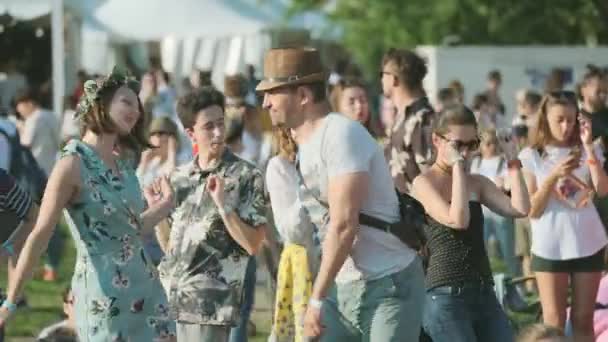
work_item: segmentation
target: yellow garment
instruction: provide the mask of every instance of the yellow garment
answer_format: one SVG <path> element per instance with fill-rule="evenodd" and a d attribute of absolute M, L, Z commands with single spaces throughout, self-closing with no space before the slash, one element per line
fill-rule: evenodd
<path fill-rule="evenodd" d="M 277 292 L 273 329 L 278 341 L 292 341 L 299 342 L 303 340 L 303 321 L 306 309 L 312 290 L 312 277 L 305 247 L 295 244 L 287 244 L 282 252 L 278 269 Z"/>

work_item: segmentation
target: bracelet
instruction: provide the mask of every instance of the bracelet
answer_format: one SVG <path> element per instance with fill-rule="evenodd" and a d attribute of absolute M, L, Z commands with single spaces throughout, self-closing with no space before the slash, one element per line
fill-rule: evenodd
<path fill-rule="evenodd" d="M 313 298 L 310 298 L 309 301 L 309 306 L 318 310 L 322 310 L 321 309 L 323 305 L 323 302 L 324 301 Z"/>
<path fill-rule="evenodd" d="M 15 312 L 17 309 L 17 305 L 7 300 L 4 300 L 2 304 L 2 307 L 5 308 L 11 313 Z"/>
<path fill-rule="evenodd" d="M 599 164 L 598 160 L 594 157 L 591 157 L 587 159 L 587 164 L 592 165 L 597 165 Z"/>
<path fill-rule="evenodd" d="M 516 159 L 509 160 L 507 163 L 507 168 L 510 169 L 521 169 L 522 167 L 522 165 L 521 160 L 520 160 L 516 158 Z"/>

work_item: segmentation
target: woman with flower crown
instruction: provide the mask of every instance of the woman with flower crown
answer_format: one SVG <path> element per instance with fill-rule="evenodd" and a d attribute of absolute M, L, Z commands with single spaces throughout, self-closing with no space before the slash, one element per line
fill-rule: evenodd
<path fill-rule="evenodd" d="M 169 316 L 165 296 L 154 265 L 142 247 L 141 234 L 151 229 L 170 212 L 173 206 L 173 193 L 166 178 L 158 180 L 143 192 L 148 205 L 146 209 L 134 169 L 134 161 L 127 159 L 147 145 L 144 135 L 145 117 L 137 95 L 139 83 L 116 68 L 107 77 L 87 81 L 76 114 L 82 126 L 82 139 L 70 141 L 65 147 L 49 178 L 36 225 L 25 244 L 18 262 L 14 279 L 9 286 L 7 299 L 0 308 L 0 324 L 4 324 L 16 308 L 14 302 L 24 286 L 27 277 L 46 248 L 63 209 L 77 248 L 77 258 L 72 284 L 77 331 L 80 341 L 173 341 L 175 327 Z"/>

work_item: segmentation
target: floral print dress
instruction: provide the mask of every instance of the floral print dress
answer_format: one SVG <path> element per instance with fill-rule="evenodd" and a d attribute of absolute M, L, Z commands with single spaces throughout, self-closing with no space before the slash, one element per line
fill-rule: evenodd
<path fill-rule="evenodd" d="M 62 149 L 62 157 L 76 155 L 81 161 L 81 190 L 75 203 L 66 208 L 65 213 L 77 250 L 77 258 L 72 283 L 76 323 L 80 341 L 89 342 L 100 341 L 159 341 L 170 335 L 174 335 L 175 325 L 169 318 L 166 297 L 158 277 L 158 272 L 143 248 L 140 233 L 141 222 L 139 216 L 145 207 L 140 188 L 133 169 L 124 161 L 118 161 L 120 177 L 107 167 L 92 148 L 80 141 L 72 140 Z"/>

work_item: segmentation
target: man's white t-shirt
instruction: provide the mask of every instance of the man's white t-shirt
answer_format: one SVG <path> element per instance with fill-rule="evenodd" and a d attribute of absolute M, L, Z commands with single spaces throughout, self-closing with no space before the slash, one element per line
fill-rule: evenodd
<path fill-rule="evenodd" d="M 328 196 L 328 181 L 352 173 L 365 172 L 369 174 L 368 198 L 362 203 L 362 212 L 389 222 L 399 221 L 399 205 L 393 181 L 385 158 L 381 148 L 361 124 L 337 113 L 332 113 L 327 115 L 308 141 L 299 145 L 299 155 L 300 167 L 306 186 L 300 186 L 302 202 L 308 210 L 312 220 L 319 228 L 322 240 L 328 228 L 327 222 L 329 218 L 326 209 L 313 198 L 313 194 L 326 203 Z M 345 262 L 337 277 L 336 282 L 342 283 L 360 279 L 371 280 L 381 278 L 404 269 L 415 259 L 416 253 L 392 234 L 362 225 L 359 230 L 350 255 Z"/>
<path fill-rule="evenodd" d="M 29 146 L 34 157 L 40 166 L 45 172 L 48 177 L 55 163 L 60 144 L 60 133 L 58 120 L 54 113 L 43 109 L 39 109 L 26 119 L 21 140 L 22 145 Z"/>

